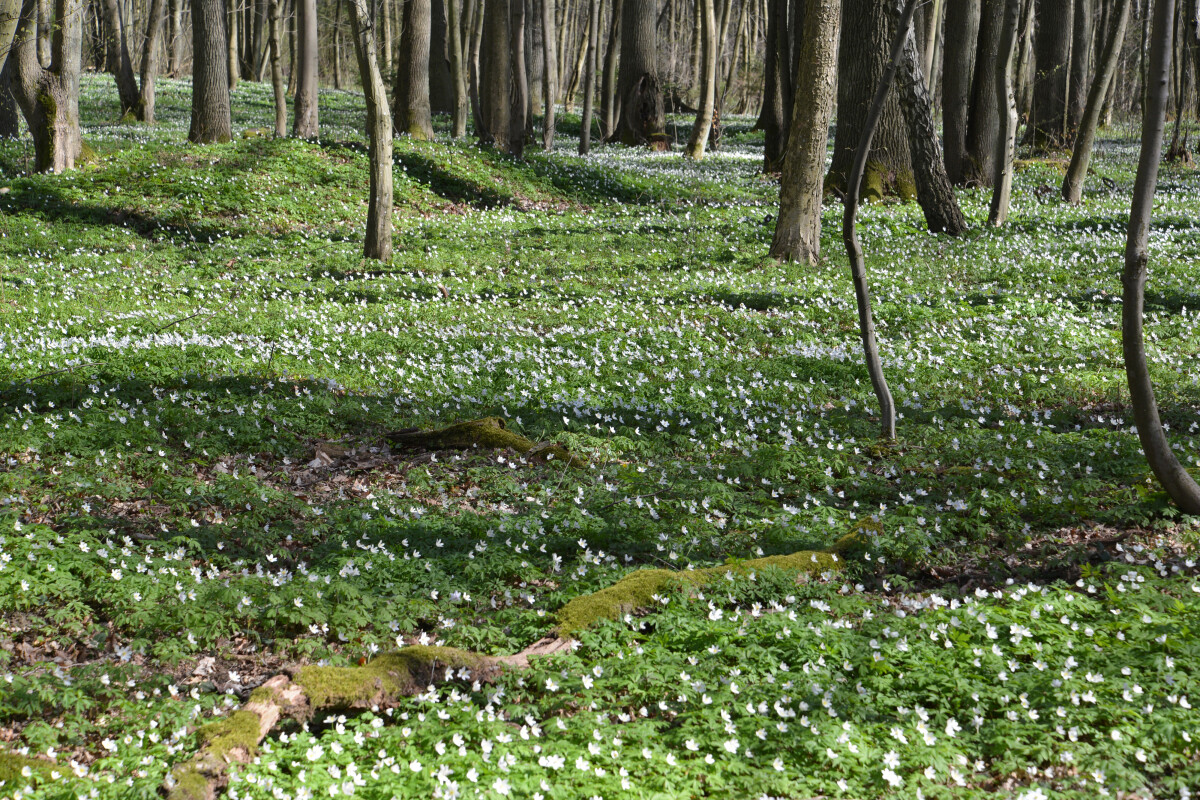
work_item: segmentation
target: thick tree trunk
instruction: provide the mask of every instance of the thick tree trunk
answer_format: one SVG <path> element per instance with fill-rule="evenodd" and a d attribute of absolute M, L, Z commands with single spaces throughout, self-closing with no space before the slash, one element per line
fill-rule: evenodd
<path fill-rule="evenodd" d="M 887 65 L 889 47 L 893 39 L 889 15 L 885 0 L 843 0 L 843 20 L 838 58 L 838 113 L 832 162 L 826 182 L 826 188 L 844 193 L 856 150 L 862 136 L 872 98 Z M 872 147 L 864 170 L 860 197 L 865 200 L 878 200 L 890 194 L 910 199 L 917 195 L 904 117 L 896 93 L 888 93 L 872 140 Z"/>
<path fill-rule="evenodd" d="M 661 148 L 668 144 L 661 87 L 657 73 L 656 0 L 623 0 L 623 17 L 621 27 L 621 45 L 617 92 L 621 102 L 620 121 L 618 125 L 621 141 L 628 145 L 650 144 Z"/>
<path fill-rule="evenodd" d="M 1018 120 L 1014 88 L 1015 55 L 1020 23 L 1022 0 L 1006 0 L 1003 12 L 998 53 L 999 62 L 994 75 L 994 97 L 997 107 L 1000 129 L 995 143 L 996 149 L 993 161 L 993 192 L 990 205 L 988 223 L 995 228 L 1004 225 L 1009 211 Z"/>
<path fill-rule="evenodd" d="M 975 71 L 975 55 L 981 19 L 981 0 L 953 0 L 948 5 L 946 13 L 945 49 L 942 88 L 944 151 L 947 174 L 955 184 L 965 184 L 969 160 L 967 144 L 973 78 Z"/>
<path fill-rule="evenodd" d="M 139 90 L 129 54 L 125 32 L 126 26 L 119 0 L 103 0 L 107 48 L 106 69 L 115 77 L 121 109 L 121 118 L 136 114 L 139 103 Z"/>
<path fill-rule="evenodd" d="M 239 36 L 239 21 L 238 0 L 228 0 L 227 11 L 227 24 L 226 31 L 228 39 L 227 48 L 228 81 L 230 91 L 235 90 L 240 79 Z"/>
<path fill-rule="evenodd" d="M 1092 61 L 1091 57 L 1095 11 L 1094 6 L 1096 0 L 1075 0 L 1075 8 L 1073 18 L 1073 36 L 1071 54 L 1071 70 L 1068 101 L 1066 113 L 1066 129 L 1068 145 L 1074 141 L 1075 134 L 1081 122 L 1092 77 Z"/>
<path fill-rule="evenodd" d="M 14 140 L 20 137 L 20 112 L 12 91 L 12 86 L 16 71 L 16 62 L 15 58 L 3 58 L 3 65 L 0 69 L 0 140 Z M 19 19 L 19 9 L 17 15 L 12 15 L 14 22 Z"/>
<path fill-rule="evenodd" d="M 479 96 L 480 126 L 478 133 L 481 142 L 517 155 L 522 149 L 523 131 L 516 142 L 510 141 L 514 106 L 513 55 L 511 45 L 511 5 L 523 0 L 487 0 L 483 13 L 483 34 L 481 43 Z"/>
<path fill-rule="evenodd" d="M 781 181 L 780 207 L 770 253 L 773 258 L 817 264 L 820 252 L 821 214 L 823 194 L 823 174 L 828 142 L 829 127 L 837 85 L 838 42 L 841 19 L 841 0 L 809 0 L 805 13 L 805 34 L 799 42 L 799 63 L 795 86 L 797 95 L 806 98 L 806 104 L 794 106 Z"/>
<path fill-rule="evenodd" d="M 584 156 L 590 152 L 591 131 L 593 112 L 593 98 L 595 93 L 600 9 L 600 0 L 590 0 L 588 15 L 588 43 L 586 61 L 585 78 L 583 84 L 583 104 L 579 153 Z"/>
<path fill-rule="evenodd" d="M 37 49 L 37 0 L 23 0 L 10 57 L 15 59 L 16 77 L 12 85 L 13 94 L 21 110 L 34 141 L 36 171 L 58 173 L 74 168 L 81 146 L 78 106 L 79 85 L 82 51 L 82 22 L 83 10 L 81 0 L 55 0 L 55 19 L 60 21 L 52 43 L 51 68 L 42 67 Z"/>
<path fill-rule="evenodd" d="M 0 99 L 4 99 L 7 108 L 12 107 L 14 102 L 11 98 L 10 85 L 13 73 L 9 58 L 10 54 L 15 48 L 14 42 L 21 16 L 22 5 L 20 0 L 3 0 L 0 4 L 0 71 L 5 77 L 0 80 Z M 41 9 L 43 0 L 38 5 L 38 23 L 37 34 L 39 48 L 41 39 L 40 22 Z M 38 57 L 41 64 L 41 54 L 39 50 Z M 10 138 L 1 134 L 0 138 Z"/>
<path fill-rule="evenodd" d="M 1152 220 L 1153 202 L 1162 150 L 1163 132 L 1167 102 L 1175 0 L 1155 0 L 1153 29 L 1142 130 L 1142 143 L 1129 221 L 1123 274 L 1122 339 L 1130 398 L 1139 438 L 1150 467 L 1173 501 L 1187 514 L 1200 514 L 1200 488 L 1177 459 L 1166 437 L 1159 415 L 1144 346 L 1143 321 L 1144 288 L 1147 276 L 1149 230 Z"/>
<path fill-rule="evenodd" d="M 293 67 L 296 78 L 293 125 L 292 135 L 298 138 L 313 139 L 318 136 L 318 54 L 317 7 L 316 0 L 296 0 L 296 61 Z"/>
<path fill-rule="evenodd" d="M 351 22 L 356 54 L 367 107 L 367 124 L 369 139 L 370 183 L 367 223 L 364 246 L 364 257 L 386 261 L 390 260 L 392 253 L 393 167 L 392 125 L 387 101 L 385 84 L 378 65 L 376 26 L 368 0 L 351 0 Z"/>
<path fill-rule="evenodd" d="M 717 72 L 717 23 L 715 13 L 714 0 L 698 0 L 697 5 L 702 24 L 702 66 L 697 115 L 685 151 L 685 156 L 697 161 L 702 159 L 712 126 L 715 111 Z"/>
<path fill-rule="evenodd" d="M 543 71 L 543 148 L 548 151 L 552 150 L 555 133 L 555 103 L 558 91 L 558 66 L 555 49 L 555 13 L 554 0 L 540 0 L 543 31 L 542 43 Z"/>
<path fill-rule="evenodd" d="M 397 133 L 410 135 L 413 139 L 426 140 L 433 138 L 430 102 L 429 70 L 431 33 L 431 0 L 404 0 L 403 12 L 394 95 L 394 126 Z"/>
<path fill-rule="evenodd" d="M 192 0 L 193 62 L 191 125 L 188 139 L 197 143 L 224 142 L 232 139 L 232 127 L 228 78 L 227 40 L 225 34 L 225 5 L 223 0 Z"/>
<path fill-rule="evenodd" d="M 601 115 L 602 137 L 605 141 L 615 139 L 617 121 L 620 116 L 620 100 L 617 88 L 618 84 L 617 73 L 621 34 L 621 19 L 623 15 L 623 7 L 625 0 L 612 0 L 611 6 L 608 43 L 605 57 L 601 91 Z"/>
<path fill-rule="evenodd" d="M 1023 4 L 1017 58 L 1015 69 L 1015 86 L 1018 117 L 1027 120 L 1031 117 L 1034 76 L 1033 56 L 1034 52 L 1033 39 L 1035 0 L 1022 0 Z"/>
<path fill-rule="evenodd" d="M 1028 136 L 1029 142 L 1038 150 L 1062 148 L 1067 142 L 1067 102 L 1069 97 L 1071 52 L 1075 0 L 1035 0 L 1037 32 L 1035 39 L 1035 78 L 1033 90 L 1033 104 Z"/>
<path fill-rule="evenodd" d="M 512 74 L 512 107 L 509 120 L 509 153 L 519 158 L 523 157 L 523 153 L 527 129 L 529 122 L 530 98 L 526 57 L 526 30 L 527 26 L 526 3 L 521 0 L 510 0 L 509 6 L 510 18 L 510 43 Z"/>
<path fill-rule="evenodd" d="M 907 129 L 918 202 L 922 208 L 930 232 L 958 235 L 967 229 L 966 222 L 945 169 L 943 155 L 931 111 L 931 105 L 924 78 L 920 71 L 920 58 L 910 18 L 896 77 L 903 115 Z M 902 23 L 906 9 L 915 0 L 892 0 L 898 24 Z"/>
<path fill-rule="evenodd" d="M 274 135 L 281 138 L 287 136 L 287 108 L 286 87 L 282 67 L 282 8 L 283 0 L 269 0 L 268 9 L 268 52 L 275 111 Z"/>
<path fill-rule="evenodd" d="M 463 0 L 444 0 L 447 16 L 447 37 L 446 48 L 453 96 L 452 125 L 452 137 L 457 139 L 465 136 L 469 105 L 469 94 L 468 71 L 465 64 L 462 14 Z"/>
<path fill-rule="evenodd" d="M 764 158 L 763 171 L 768 174 L 780 171 L 783 165 L 791 116 L 794 72 L 790 69 L 792 43 L 788 21 L 790 4 L 789 0 L 767 0 L 766 46 L 764 64 L 764 89 L 762 106 L 757 124 L 764 132 Z"/>
<path fill-rule="evenodd" d="M 137 118 L 144 123 L 151 124 L 155 123 L 155 83 L 159 67 L 159 54 L 162 35 L 165 0 L 150 0 L 141 60 L 141 81 Z"/>
<path fill-rule="evenodd" d="M 430 0 L 430 22 L 428 72 L 430 114 L 452 114 L 454 110 L 454 95 L 452 79 L 448 61 L 449 35 L 446 4 L 445 0 Z M 400 31 L 403 35 L 403 24 Z"/>
<path fill-rule="evenodd" d="M 1000 66 L 1000 39 L 1006 0 L 982 0 L 975 65 L 968 119 L 963 180 L 968 185 L 990 186 L 993 177 L 996 142 L 1000 129 L 999 107 L 996 102 L 996 74 Z"/>
<path fill-rule="evenodd" d="M 1064 200 L 1075 205 L 1080 202 L 1104 99 L 1115 72 L 1128 22 L 1132 0 L 1116 0 L 1118 7 L 1112 16 L 1112 27 L 1105 40 L 1098 70 L 1092 82 L 1084 112 L 1077 134 L 1070 164 L 1063 182 L 1062 195 Z"/>

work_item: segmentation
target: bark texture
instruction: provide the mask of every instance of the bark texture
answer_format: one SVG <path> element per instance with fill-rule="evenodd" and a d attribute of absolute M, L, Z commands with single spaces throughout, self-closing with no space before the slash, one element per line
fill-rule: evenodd
<path fill-rule="evenodd" d="M 624 0 L 617 93 L 621 101 L 620 121 L 618 127 L 620 141 L 630 145 L 665 145 L 668 140 L 665 133 L 665 117 L 661 86 L 657 72 L 656 5 L 654 0 Z"/>
<path fill-rule="evenodd" d="M 463 0 L 445 0 L 447 19 L 447 32 L 446 51 L 452 91 L 452 137 L 457 139 L 465 136 L 469 105 L 469 72 L 467 68 L 463 34 Z"/>
<path fill-rule="evenodd" d="M 1066 128 L 1069 144 L 1073 142 L 1075 134 L 1082 120 L 1093 72 L 1092 45 L 1094 32 L 1095 6 L 1097 0 L 1074 0 L 1073 31 L 1070 66 L 1070 78 L 1066 116 Z"/>
<path fill-rule="evenodd" d="M 554 0 L 540 0 L 542 15 L 543 107 L 543 148 L 548 151 L 552 149 L 555 133 L 555 103 L 558 92 L 558 64 L 555 46 L 555 7 Z"/>
<path fill-rule="evenodd" d="M 1036 33 L 1035 40 L 1035 75 L 1032 98 L 1031 120 L 1027 135 L 1030 143 L 1038 150 L 1063 148 L 1067 142 L 1066 116 L 1070 77 L 1070 57 L 1073 34 L 1074 0 L 1035 0 Z"/>
<path fill-rule="evenodd" d="M 762 106 L 757 124 L 764 132 L 764 160 L 763 169 L 765 173 L 779 172 L 783 166 L 791 115 L 794 73 L 791 69 L 791 40 L 788 23 L 790 0 L 766 0 L 767 19 L 766 34 L 766 50 L 764 62 L 764 88 Z"/>
<path fill-rule="evenodd" d="M 394 92 L 394 106 L 393 110 L 395 131 L 400 134 L 409 134 L 413 139 L 427 140 L 433 137 L 430 101 L 430 80 L 431 0 L 404 0 L 400 42 Z"/>
<path fill-rule="evenodd" d="M 980 24 L 981 0 L 953 0 L 948 3 L 945 15 L 945 39 L 943 76 L 941 81 L 943 118 L 944 154 L 947 173 L 955 184 L 965 184 L 969 159 L 966 144 L 971 102 L 972 83 L 975 70 L 975 50 Z"/>
<path fill-rule="evenodd" d="M 716 109 L 717 59 L 718 37 L 714 0 L 698 0 L 697 9 L 701 20 L 702 40 L 701 44 L 702 54 L 698 109 L 685 151 L 686 157 L 697 161 L 702 159 L 713 126 Z"/>
<path fill-rule="evenodd" d="M 351 0 L 351 22 L 356 54 L 367 107 L 367 123 L 369 139 L 370 183 L 367 222 L 364 245 L 364 257 L 384 261 L 390 260 L 392 251 L 393 174 L 392 170 L 393 136 L 384 80 L 379 69 L 375 26 L 368 0 Z"/>
<path fill-rule="evenodd" d="M 51 67 L 42 68 L 37 49 L 37 0 L 24 0 L 10 56 L 15 62 L 17 76 L 12 85 L 13 94 L 30 130 L 35 146 L 35 169 L 39 172 L 59 173 L 74 168 L 81 149 L 78 104 L 82 41 L 82 0 L 55 0 L 55 18 L 61 20 L 52 42 Z"/>
<path fill-rule="evenodd" d="M 583 103 L 579 149 L 579 154 L 586 155 L 590 150 L 591 132 L 593 117 L 593 100 L 595 92 L 598 44 L 597 40 L 599 28 L 600 0 L 590 0 L 589 5 L 588 19 L 589 33 L 583 91 Z"/>
<path fill-rule="evenodd" d="M 137 116 L 140 121 L 152 125 L 155 121 L 155 84 L 158 71 L 165 11 L 165 0 L 150 0 L 140 67 L 141 76 Z"/>
<path fill-rule="evenodd" d="M 1018 121 L 1014 83 L 1017 43 L 1023 0 L 1006 0 L 1002 21 L 999 48 L 999 64 L 994 76 L 995 81 L 994 92 L 1000 125 L 1000 130 L 995 143 L 996 150 L 993 162 L 993 191 L 989 211 L 988 224 L 994 227 L 1001 226 L 1006 221 L 1010 205 L 1016 137 Z"/>
<path fill-rule="evenodd" d="M 228 78 L 227 41 L 225 34 L 225 6 L 223 0 L 192 0 L 193 53 L 192 104 L 189 140 L 198 143 L 224 142 L 232 139 L 232 127 Z"/>
<path fill-rule="evenodd" d="M 968 185 L 991 186 L 994 170 L 993 163 L 1000 129 L 999 107 L 996 102 L 995 88 L 1000 61 L 1000 41 L 1006 0 L 982 0 L 967 130 L 963 182 Z"/>
<path fill-rule="evenodd" d="M 837 58 L 842 0 L 810 0 L 805 16 L 806 29 L 800 45 L 799 66 L 796 75 L 796 93 L 810 100 L 805 107 L 794 107 L 781 182 L 780 207 L 770 253 L 775 258 L 816 264 L 820 254 L 821 210 L 823 195 L 823 173 L 828 143 L 829 127 L 837 85 Z"/>
<path fill-rule="evenodd" d="M 296 57 L 293 67 L 296 79 L 292 136 L 307 139 L 317 138 L 318 130 L 318 60 L 317 7 L 316 0 L 296 0 Z"/>
<path fill-rule="evenodd" d="M 287 115 L 286 86 L 282 69 L 282 10 L 283 0 L 269 0 L 268 11 L 268 44 L 271 78 L 274 100 L 275 114 L 274 135 L 280 138 L 287 136 Z"/>
<path fill-rule="evenodd" d="M 128 50 L 126 32 L 126 25 L 119 0 L 103 0 L 105 19 L 106 47 L 106 68 L 115 78 L 121 110 L 121 117 L 135 114 L 139 104 L 139 91 Z"/>
<path fill-rule="evenodd" d="M 484 11 L 480 72 L 480 128 L 478 132 L 481 141 L 518 157 L 523 155 L 526 99 L 523 91 L 524 69 L 517 61 L 523 61 L 523 35 L 515 29 L 523 17 L 524 0 L 487 0 Z"/>

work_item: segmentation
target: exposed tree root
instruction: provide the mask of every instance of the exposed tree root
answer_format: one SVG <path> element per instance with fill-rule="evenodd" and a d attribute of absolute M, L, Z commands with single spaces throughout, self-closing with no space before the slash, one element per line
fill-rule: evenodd
<path fill-rule="evenodd" d="M 798 583 L 824 572 L 840 570 L 842 562 L 838 554 L 856 547 L 860 537 L 852 533 L 828 551 L 805 551 L 738 562 L 699 570 L 676 571 L 659 569 L 639 569 L 607 589 L 572 600 L 559 611 L 556 633 L 511 656 L 492 656 L 446 647 L 412 646 L 378 656 L 365 665 L 354 667 L 303 666 L 272 677 L 254 691 L 243 708 L 226 717 L 199 728 L 201 746 L 197 755 L 174 770 L 167 783 L 169 800 L 214 800 L 226 784 L 229 764 L 250 762 L 265 736 L 284 718 L 307 720 L 319 713 L 388 708 L 437 684 L 457 680 L 486 684 L 494 682 L 505 670 L 528 668 L 532 657 L 550 655 L 576 646 L 571 636 L 604 619 L 612 619 L 653 604 L 653 595 L 675 586 L 705 587 L 730 573 L 743 575 L 766 568 L 777 568 L 794 573 Z M 437 438 L 438 446 L 459 446 L 461 425 L 424 435 Z M 494 418 L 464 424 L 511 435 Z"/>
<path fill-rule="evenodd" d="M 397 446 L 426 450 L 483 448 L 488 449 L 509 448 L 533 460 L 545 461 L 558 460 L 574 467 L 582 468 L 587 466 L 587 461 L 579 456 L 569 453 L 565 447 L 551 442 L 535 442 L 508 429 L 504 420 L 498 417 L 487 417 L 457 424 L 433 431 L 400 431 L 387 434 L 386 438 Z"/>

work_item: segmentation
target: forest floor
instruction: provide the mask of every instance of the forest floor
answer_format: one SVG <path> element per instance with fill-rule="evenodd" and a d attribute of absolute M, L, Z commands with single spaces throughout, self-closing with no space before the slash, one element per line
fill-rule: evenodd
<path fill-rule="evenodd" d="M 518 162 L 465 143 L 397 141 L 396 259 L 389 266 L 360 260 L 367 176 L 359 95 L 323 92 L 320 141 L 272 140 L 269 87 L 243 83 L 234 94 L 236 141 L 204 148 L 187 144 L 188 84 L 160 82 L 158 127 L 120 126 L 110 78 L 84 78 L 85 136 L 99 160 L 65 176 L 28 176 L 29 142 L 0 145 L 0 798 L 157 797 L 204 744 L 203 724 L 231 716 L 265 678 L 301 664 L 356 665 L 400 646 L 435 643 L 491 655 L 513 654 L 565 628 L 564 607 L 648 567 L 721 577 L 673 582 L 570 635 L 576 645 L 482 684 L 453 675 L 432 690 L 369 710 L 284 723 L 229 774 L 228 798 L 371 797 L 689 798 L 693 797 L 1188 798 L 1200 781 L 1200 583 L 1194 558 L 1197 521 L 1176 516 L 1146 468 L 1128 410 L 1120 343 L 1120 268 L 1137 142 L 1115 131 L 1102 144 L 1082 207 L 1059 202 L 1062 159 L 1022 161 L 1009 226 L 985 228 L 986 190 L 959 192 L 972 229 L 958 240 L 926 233 L 916 205 L 870 205 L 860 217 L 884 364 L 901 412 L 897 443 L 879 442 L 875 401 L 859 355 L 854 297 L 837 233 L 840 204 L 827 205 L 821 268 L 768 261 L 778 183 L 759 174 L 761 140 L 744 118 L 729 122 L 722 148 L 700 164 L 612 145 L 574 156 L 578 117 L 565 113 L 557 150 Z M 1147 314 L 1151 367 L 1174 448 L 1191 469 L 1200 464 L 1200 174 L 1165 164 L 1152 232 Z M 568 448 L 572 463 L 510 449 L 405 447 L 385 435 L 489 417 L 503 417 L 510 431 Z M 855 545 L 808 574 L 750 560 L 832 547 L 849 534 Z"/>

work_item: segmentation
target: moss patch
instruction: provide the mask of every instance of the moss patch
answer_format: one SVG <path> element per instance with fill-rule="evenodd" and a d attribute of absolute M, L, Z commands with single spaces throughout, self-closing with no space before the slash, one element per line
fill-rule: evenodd
<path fill-rule="evenodd" d="M 434 431 L 406 432 L 389 434 L 387 439 L 400 446 L 427 450 L 450 449 L 511 449 L 521 454 L 545 461 L 557 460 L 576 467 L 586 466 L 586 461 L 570 453 L 562 446 L 550 443 L 538 443 L 508 429 L 504 419 L 497 417 L 487 417 L 456 424 Z"/>
<path fill-rule="evenodd" d="M 168 800 L 206 800 L 211 795 L 209 782 L 197 768 L 189 764 L 179 768 L 173 773 L 175 782 L 168 794 Z"/>
<path fill-rule="evenodd" d="M 256 750 L 260 736 L 258 715 L 251 711 L 240 710 L 227 717 L 204 726 L 197 731 L 205 750 L 222 759 L 236 749 L 241 749 L 251 756 Z"/>
<path fill-rule="evenodd" d="M 495 667 L 486 657 L 456 648 L 425 646 L 412 646 L 378 656 L 365 665 L 357 667 L 328 667 L 312 666 L 300 668 L 294 680 L 304 691 L 313 708 L 363 708 L 378 704 L 390 699 L 414 694 L 424 689 L 436 676 L 437 671 L 445 668 L 468 669 L 473 673 Z"/>
<path fill-rule="evenodd" d="M 7 796 L 8 791 L 17 787 L 36 786 L 41 782 L 49 779 L 53 766 L 42 760 L 11 753 L 0 752 L 0 788 L 4 789 Z"/>

